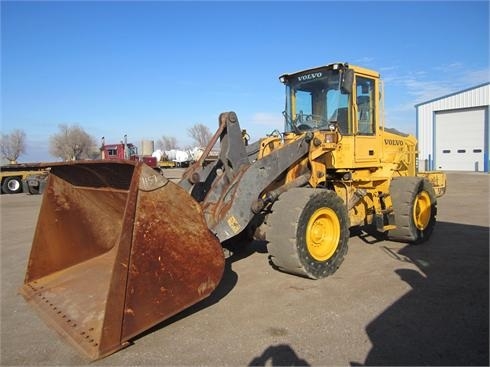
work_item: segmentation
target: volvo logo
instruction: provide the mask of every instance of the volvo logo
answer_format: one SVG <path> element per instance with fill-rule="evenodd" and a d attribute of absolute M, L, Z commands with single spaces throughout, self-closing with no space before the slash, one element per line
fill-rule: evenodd
<path fill-rule="evenodd" d="M 402 146 L 404 145 L 404 141 L 403 140 L 391 139 L 384 139 L 384 141 L 386 145 L 397 146 Z"/>
<path fill-rule="evenodd" d="M 312 73 L 299 76 L 298 77 L 298 81 L 303 81 L 315 79 L 322 77 L 323 73 L 321 72 L 315 72 L 317 73 Z"/>

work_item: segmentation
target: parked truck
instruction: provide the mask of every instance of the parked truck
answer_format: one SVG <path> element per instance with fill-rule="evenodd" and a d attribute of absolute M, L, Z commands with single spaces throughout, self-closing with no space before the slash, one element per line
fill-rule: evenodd
<path fill-rule="evenodd" d="M 150 155 L 142 155 L 138 154 L 138 148 L 133 144 L 127 142 L 127 135 L 124 135 L 124 140 L 119 143 L 115 144 L 106 144 L 104 136 L 102 139 L 102 143 L 100 148 L 101 154 L 101 159 L 106 160 L 124 160 L 124 159 L 136 161 L 141 161 L 153 168 L 157 168 L 158 166 L 156 158 Z"/>
<path fill-rule="evenodd" d="M 218 285 L 223 275 L 225 260 L 223 248 L 236 249 L 236 238 L 254 236 L 266 242 L 272 267 L 277 270 L 313 279 L 326 278 L 338 269 L 347 253 L 349 238 L 354 227 L 369 230 L 381 238 L 416 244 L 429 240 L 436 223 L 437 197 L 445 193 L 446 179 L 443 172 L 418 173 L 416 168 L 417 144 L 415 137 L 385 128 L 382 110 L 382 87 L 379 74 L 375 71 L 345 63 L 334 63 L 319 67 L 283 75 L 279 79 L 285 86 L 286 101 L 284 130 L 263 137 L 254 143 L 245 144 L 237 115 L 233 112 L 221 113 L 217 131 L 199 159 L 187 169 L 179 183 L 175 184 L 140 161 L 107 161 L 62 163 L 52 166 L 49 183 L 45 192 L 33 241 L 22 294 L 48 324 L 53 327 L 90 360 L 101 358 L 126 346 L 135 336 L 208 296 Z M 203 164 L 219 140 L 220 150 L 216 160 Z"/>

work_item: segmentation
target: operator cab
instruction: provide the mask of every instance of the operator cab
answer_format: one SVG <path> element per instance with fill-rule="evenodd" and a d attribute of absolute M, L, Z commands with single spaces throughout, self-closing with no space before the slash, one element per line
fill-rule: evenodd
<path fill-rule="evenodd" d="M 346 64 L 332 64 L 326 66 L 281 76 L 280 81 L 286 85 L 286 104 L 284 113 L 285 119 L 285 132 L 299 132 L 322 129 L 335 130 L 337 127 L 342 134 L 350 134 L 348 119 L 348 113 L 350 90 L 352 83 L 352 72 Z"/>
<path fill-rule="evenodd" d="M 285 132 L 301 132 L 313 130 L 337 130 L 343 135 L 349 135 L 360 134 L 371 135 L 375 133 L 374 101 L 374 79 L 365 78 L 358 75 L 354 77 L 354 68 L 349 68 L 348 63 L 336 63 L 325 66 L 302 71 L 291 74 L 285 74 L 280 77 L 280 81 L 286 86 L 286 105 L 283 114 L 285 118 Z M 355 113 L 349 109 L 355 99 Z M 357 115 L 354 122 L 350 116 Z"/>

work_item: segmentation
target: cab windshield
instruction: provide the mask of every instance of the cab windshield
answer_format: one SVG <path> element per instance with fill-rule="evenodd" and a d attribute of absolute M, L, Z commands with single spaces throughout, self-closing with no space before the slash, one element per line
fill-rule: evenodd
<path fill-rule="evenodd" d="M 285 131 L 305 131 L 319 129 L 329 129 L 332 125 L 338 127 L 341 133 L 345 134 L 349 133 L 348 125 L 348 105 L 349 95 L 342 93 L 340 85 L 340 74 L 338 70 L 316 70 L 290 76 L 286 82 L 286 108 L 284 113 L 285 119 Z"/>

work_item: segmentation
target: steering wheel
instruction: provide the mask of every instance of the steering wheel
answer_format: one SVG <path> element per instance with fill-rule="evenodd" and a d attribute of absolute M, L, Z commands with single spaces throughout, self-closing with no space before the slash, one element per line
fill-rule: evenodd
<path fill-rule="evenodd" d="M 312 129 L 313 127 L 308 124 L 303 123 L 299 125 L 296 128 L 300 131 L 307 131 Z"/>

